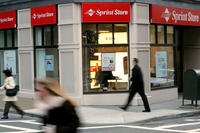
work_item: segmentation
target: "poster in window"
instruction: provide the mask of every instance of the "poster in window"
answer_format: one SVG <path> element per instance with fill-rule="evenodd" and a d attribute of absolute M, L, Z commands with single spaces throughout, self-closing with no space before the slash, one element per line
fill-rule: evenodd
<path fill-rule="evenodd" d="M 4 52 L 4 69 L 8 69 L 11 70 L 13 75 L 16 75 L 16 51 L 12 50 L 7 50 L 5 51 Z"/>
<path fill-rule="evenodd" d="M 45 55 L 45 67 L 46 71 L 54 71 L 54 55 Z"/>
<path fill-rule="evenodd" d="M 167 77 L 167 52 L 165 51 L 158 51 L 160 52 L 156 52 L 156 77 L 161 77 L 159 78 L 163 77 Z"/>
<path fill-rule="evenodd" d="M 102 71 L 115 71 L 115 61 L 116 63 L 115 58 L 115 53 L 102 53 Z"/>

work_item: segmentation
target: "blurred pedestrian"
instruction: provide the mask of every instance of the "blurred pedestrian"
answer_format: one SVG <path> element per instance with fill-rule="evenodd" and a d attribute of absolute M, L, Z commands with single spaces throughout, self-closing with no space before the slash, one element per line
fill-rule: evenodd
<path fill-rule="evenodd" d="M 17 99 L 18 101 L 17 96 L 18 95 L 13 96 L 9 96 L 5 95 L 4 99 L 2 100 L 5 101 L 5 104 L 3 116 L 1 119 L 8 119 L 8 114 L 11 106 L 12 107 L 17 111 L 17 113 L 21 115 L 22 118 L 24 114 L 24 111 L 18 107 L 16 104 Z M 3 70 L 3 74 L 4 73 L 6 77 L 4 81 L 4 83 L 0 88 L 2 90 L 14 89 L 16 85 L 16 84 L 11 71 L 7 69 L 8 70 Z"/>
<path fill-rule="evenodd" d="M 145 112 L 151 112 L 149 105 L 148 100 L 145 94 L 144 89 L 144 84 L 143 77 L 141 69 L 138 64 L 139 60 L 136 58 L 134 58 L 133 61 L 134 66 L 132 70 L 132 76 L 130 80 L 132 81 L 132 83 L 129 89 L 129 96 L 126 104 L 124 105 L 126 106 L 120 107 L 124 110 L 127 110 L 128 107 L 136 93 L 140 93 L 139 94 L 142 98 L 142 102 L 143 100 L 145 110 L 142 111 Z"/>
<path fill-rule="evenodd" d="M 68 96 L 66 94 L 59 84 L 56 80 L 49 78 L 48 78 L 40 80 L 36 80 L 36 87 L 35 92 L 36 90 L 36 95 L 38 98 L 38 102 L 39 102 L 37 107 L 43 111 L 44 112 L 43 116 L 43 120 L 44 126 L 43 126 L 45 133 L 77 133 L 77 128 L 79 127 L 80 123 L 78 115 L 77 115 L 75 107 L 76 107 L 76 103 Z"/>

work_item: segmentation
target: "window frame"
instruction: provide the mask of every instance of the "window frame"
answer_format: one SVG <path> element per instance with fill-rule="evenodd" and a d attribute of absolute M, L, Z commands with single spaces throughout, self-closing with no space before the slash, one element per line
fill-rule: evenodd
<path fill-rule="evenodd" d="M 83 32 L 82 33 L 81 31 L 82 46 L 82 50 L 84 50 L 86 48 L 91 48 L 106 47 L 115 47 L 126 46 L 128 50 L 127 53 L 129 58 L 130 56 L 130 52 L 129 48 L 130 46 L 129 27 L 129 23 L 82 23 L 82 31 L 83 31 L 83 25 L 86 24 L 95 24 L 96 31 L 97 37 L 97 42 L 95 43 L 91 43 L 87 44 L 83 43 Z M 112 37 L 113 39 L 112 44 L 99 44 L 98 41 L 98 25 L 101 24 L 111 24 L 112 26 Z M 127 44 L 114 44 L 114 25 L 116 24 L 126 24 L 127 26 Z M 128 89 L 124 90 L 125 91 L 107 91 L 97 92 L 93 92 L 87 91 L 89 92 L 84 91 L 84 88 L 83 90 L 83 94 L 97 94 L 118 93 L 127 93 L 128 91 Z M 128 63 L 129 67 L 128 70 L 130 67 L 130 60 Z M 130 76 L 130 72 L 128 72 L 128 77 Z M 82 73 L 84 71 L 83 67 L 82 69 Z M 130 85 L 130 83 L 128 80 L 128 85 Z M 84 63 L 84 62 L 85 61 L 81 62 Z M 82 77 L 83 79 L 85 78 L 83 77 Z M 83 83 L 82 86 L 84 86 Z M 84 65 L 83 63 L 82 65 Z M 83 74 L 82 76 L 84 76 Z M 82 53 L 83 55 L 83 52 Z"/>
<path fill-rule="evenodd" d="M 124 46 L 125 45 L 129 45 L 129 23 L 82 23 L 82 25 L 87 24 L 85 25 L 94 24 L 95 24 L 96 30 L 96 32 L 95 32 L 97 35 L 97 44 L 91 43 L 86 43 L 88 44 L 83 43 L 83 42 L 82 40 L 82 45 L 85 46 L 95 46 L 93 45 L 100 46 L 106 46 L 104 47 L 114 45 L 115 47 L 115 45 L 119 46 L 117 45 L 121 46 L 120 45 Z M 99 31 L 99 25 L 101 25 L 102 24 L 111 24 L 112 25 L 111 29 L 112 27 L 112 44 L 99 44 L 99 38 L 98 40 L 99 36 L 99 33 L 98 35 Z M 115 34 L 114 29 L 115 29 L 114 26 L 116 24 L 126 24 L 127 26 L 127 30 L 128 28 L 127 33 L 127 44 L 115 44 L 114 41 L 114 32 Z M 81 36 L 81 39 L 83 34 L 83 33 L 84 32 L 82 32 Z M 82 27 L 82 30 L 83 31 L 83 25 Z"/>
<path fill-rule="evenodd" d="M 13 75 L 15 79 L 17 85 L 18 83 L 19 85 L 19 73 L 18 62 L 19 64 L 18 60 L 19 62 L 18 53 L 18 33 L 16 28 L 12 28 L 10 29 L 1 29 L 0 31 L 4 32 L 3 33 L 4 39 L 4 44 L 2 46 L 4 47 L 0 47 L 0 51 L 4 52 L 5 51 L 10 50 L 14 50 L 16 54 L 16 74 L 18 75 Z M 11 30 L 12 39 L 11 41 L 12 43 L 13 44 L 8 47 L 7 42 L 7 31 L 8 31 Z M 1 78 L 0 82 L 2 80 Z M 16 38 L 16 42 L 15 40 Z"/>
<path fill-rule="evenodd" d="M 162 24 L 152 24 L 150 25 L 154 25 L 155 29 L 155 34 L 154 32 L 155 39 L 155 43 L 150 42 L 150 47 L 172 47 L 173 49 L 173 55 L 174 71 L 174 85 L 171 86 L 151 87 L 151 90 L 157 90 L 162 89 L 169 88 L 177 86 L 176 81 L 177 81 L 176 77 L 177 79 L 177 74 L 176 76 L 177 72 L 176 73 L 177 69 L 175 65 L 176 61 L 176 37 L 175 26 L 171 25 L 163 25 L 161 26 L 164 26 L 164 44 L 159 44 L 158 41 L 158 34 L 157 29 L 158 25 L 160 25 Z M 168 45 L 167 40 L 167 26 L 172 26 L 173 28 L 173 41 L 172 45 L 170 42 Z"/>
<path fill-rule="evenodd" d="M 18 36 L 16 30 L 18 29 L 15 28 L 11 28 L 13 29 L 4 29 L 0 30 L 1 31 L 3 31 L 4 39 L 4 44 L 2 46 L 4 47 L 0 47 L 0 50 L 8 50 L 17 49 L 18 47 L 18 38 L 17 38 Z M 8 43 L 7 38 L 8 40 L 8 35 L 7 35 L 9 30 L 10 32 L 11 30 L 11 37 L 12 35 L 11 40 L 12 44 L 10 46 L 6 43 Z M 16 45 L 15 43 L 15 39 L 17 39 L 16 44 L 17 43 Z"/>
<path fill-rule="evenodd" d="M 57 48 L 58 46 L 58 42 L 57 44 L 53 43 L 55 42 L 53 35 L 54 37 L 54 33 L 55 34 L 53 29 L 55 28 L 53 27 L 58 25 L 46 25 L 44 26 L 34 26 L 33 29 L 33 36 L 34 48 L 54 48 L 52 47 Z M 51 31 L 51 36 L 50 34 L 51 38 L 51 43 L 49 45 L 45 45 L 44 38 L 45 38 L 44 35 L 44 30 L 46 27 L 50 27 Z M 42 42 L 41 45 L 37 45 L 36 42 L 36 31 L 35 33 L 36 29 L 37 28 L 41 28 L 42 32 L 42 36 L 41 34 L 42 38 Z M 57 29 L 57 33 L 58 35 L 58 31 Z"/>
<path fill-rule="evenodd" d="M 57 39 L 57 44 L 54 43 L 55 41 L 53 36 L 55 35 L 54 30 L 53 30 L 55 26 L 57 26 L 57 35 L 58 33 L 58 26 L 56 25 L 43 25 L 41 26 L 34 26 L 33 29 L 33 34 L 34 50 L 34 77 L 36 78 L 37 75 L 36 70 L 37 66 L 36 68 L 36 50 L 39 49 L 44 49 L 48 48 L 53 49 L 58 49 L 58 41 Z M 50 28 L 51 30 L 51 44 L 49 45 L 43 45 L 45 44 L 44 41 L 44 28 L 46 27 L 50 27 L 48 26 L 52 27 Z M 35 31 L 37 31 L 34 29 L 38 28 L 38 27 L 42 29 L 42 36 L 41 34 L 42 38 L 42 45 L 36 45 L 36 35 Z M 58 69 L 58 77 L 60 76 L 59 73 L 60 69 L 59 71 L 59 66 Z M 58 59 L 59 57 L 59 52 L 58 54 Z M 59 78 L 58 80 L 60 80 Z M 59 62 L 58 63 L 59 65 Z"/>

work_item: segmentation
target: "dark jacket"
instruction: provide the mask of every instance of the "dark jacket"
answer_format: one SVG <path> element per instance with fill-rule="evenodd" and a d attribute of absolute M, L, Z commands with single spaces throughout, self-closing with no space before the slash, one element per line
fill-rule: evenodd
<path fill-rule="evenodd" d="M 80 124 L 79 119 L 74 106 L 68 101 L 64 101 L 61 105 L 62 106 L 55 107 L 49 110 L 48 111 L 47 115 L 43 117 L 43 122 L 46 126 L 46 124 L 56 125 L 56 133 L 77 133 L 77 128 L 78 128 Z"/>
<path fill-rule="evenodd" d="M 142 72 L 140 67 L 136 64 L 133 68 L 132 71 L 132 76 L 130 80 L 132 81 L 133 87 L 133 88 L 138 89 L 144 89 L 144 84 Z"/>

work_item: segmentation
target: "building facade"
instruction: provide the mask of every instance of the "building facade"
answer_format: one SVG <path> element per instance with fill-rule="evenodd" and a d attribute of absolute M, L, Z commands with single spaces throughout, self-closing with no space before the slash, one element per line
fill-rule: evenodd
<path fill-rule="evenodd" d="M 60 1 L 48 0 L 41 1 L 35 0 L 25 0 L 17 1 L 5 0 L 0 3 L 0 72 L 4 69 L 11 69 L 15 78 L 21 89 L 20 95 L 24 97 L 34 97 L 34 79 L 37 78 L 51 77 L 57 79 L 63 88 L 82 105 L 115 105 L 124 104 L 128 95 L 129 79 L 131 72 L 133 58 L 139 58 L 145 81 L 145 91 L 151 104 L 152 103 L 159 102 L 178 98 L 178 92 L 182 92 L 183 76 L 184 71 L 189 68 L 198 69 L 200 68 L 199 62 L 195 60 L 200 56 L 200 36 L 199 32 L 200 20 L 200 1 L 195 1 L 191 2 L 183 1 L 176 2 L 176 1 L 153 0 L 147 1 L 140 0 L 126 1 L 121 0 L 113 1 L 102 0 L 102 1 L 85 1 L 78 0 L 74 1 L 68 0 L 58 0 Z M 141 98 L 137 95 L 132 104 L 141 104 Z M 1 74 L 0 80 L 2 84 L 5 75 Z"/>

